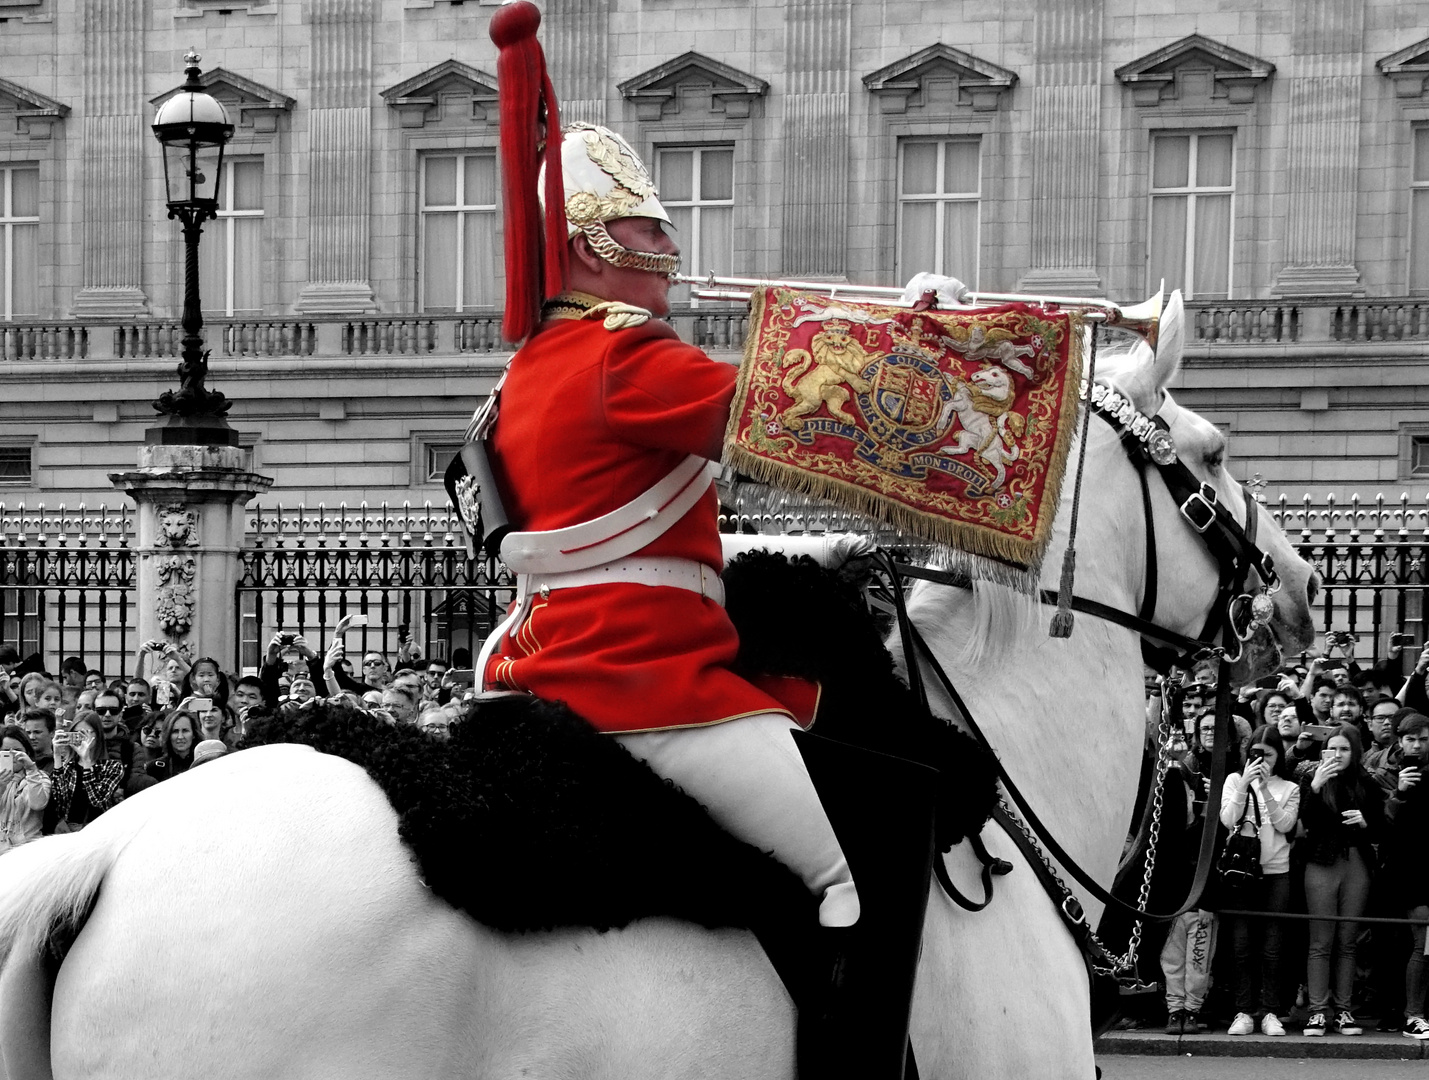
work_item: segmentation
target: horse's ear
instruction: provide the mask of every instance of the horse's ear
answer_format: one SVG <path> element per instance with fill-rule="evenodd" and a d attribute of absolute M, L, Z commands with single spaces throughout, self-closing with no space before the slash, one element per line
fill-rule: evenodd
<path fill-rule="evenodd" d="M 1185 341 L 1185 312 L 1181 291 L 1177 289 L 1172 291 L 1160 318 L 1158 340 L 1153 367 L 1155 388 L 1159 391 L 1165 391 L 1179 368 Z"/>

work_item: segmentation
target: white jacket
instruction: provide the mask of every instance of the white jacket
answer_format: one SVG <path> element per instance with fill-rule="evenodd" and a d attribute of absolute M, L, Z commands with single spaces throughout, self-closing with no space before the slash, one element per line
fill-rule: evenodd
<path fill-rule="evenodd" d="M 1270 796 L 1269 805 L 1256 788 L 1250 789 L 1260 812 L 1261 867 L 1264 874 L 1280 874 L 1289 872 L 1290 837 L 1298 818 L 1300 787 L 1292 781 L 1273 776 L 1265 780 Z M 1227 778 L 1223 787 L 1220 820 L 1227 829 L 1235 830 L 1247 805 L 1247 793 L 1240 773 L 1233 773 Z M 1247 817 L 1242 831 L 1249 836 L 1255 829 L 1256 810 L 1252 809 Z"/>
<path fill-rule="evenodd" d="M 38 768 L 34 768 L 28 772 L 0 785 L 0 854 L 41 835 L 43 812 L 49 801 L 51 792 L 51 777 Z"/>

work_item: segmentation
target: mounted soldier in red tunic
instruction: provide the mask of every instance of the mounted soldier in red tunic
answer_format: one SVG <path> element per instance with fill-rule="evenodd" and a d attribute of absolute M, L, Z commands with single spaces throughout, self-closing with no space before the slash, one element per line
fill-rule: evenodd
<path fill-rule="evenodd" d="M 808 1001 L 801 1002 L 801 1059 L 844 1060 L 853 1052 L 883 1076 L 900 1076 L 916 953 L 905 957 L 907 991 L 874 1038 L 838 1002 L 878 997 L 879 987 L 859 987 L 854 952 L 876 948 L 850 867 L 791 732 L 812 722 L 818 687 L 789 678 L 758 687 L 732 670 L 740 640 L 723 606 L 723 559 L 714 476 L 735 391 L 737 369 L 680 340 L 664 318 L 680 252 L 651 177 L 632 146 L 604 126 L 573 124 L 556 140 L 557 108 L 533 34 L 539 18 L 529 4 L 505 7 L 491 25 L 500 46 L 508 288 L 505 337 L 521 344 L 493 398 L 474 418 L 468 445 L 446 477 L 470 535 L 499 555 L 519 577 L 517 600 L 478 658 L 476 671 L 486 693 L 526 693 L 565 704 L 702 803 L 728 832 L 784 861 L 817 897 L 827 971 L 817 1007 L 823 1030 L 812 1035 Z M 759 538 L 759 542 L 836 565 L 860 548 L 858 538 Z M 896 1046 L 878 1062 L 862 1045 Z"/>

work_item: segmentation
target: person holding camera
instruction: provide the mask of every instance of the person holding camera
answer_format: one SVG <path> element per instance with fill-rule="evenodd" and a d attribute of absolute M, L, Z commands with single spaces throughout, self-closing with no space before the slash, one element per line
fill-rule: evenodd
<path fill-rule="evenodd" d="M 1395 788 L 1385 803 L 1386 830 L 1380 849 L 1380 882 L 1388 902 L 1388 913 L 1419 920 L 1429 920 L 1429 871 L 1425 868 L 1424 844 L 1429 832 L 1429 784 L 1424 784 L 1426 759 L 1429 755 L 1429 716 L 1409 711 L 1398 723 L 1399 759 Z M 1429 1040 L 1429 1024 L 1425 1018 L 1426 973 L 1429 969 L 1425 954 L 1427 926 L 1422 922 L 1410 927 L 1413 943 L 1404 969 L 1404 1019 L 1401 1034 L 1417 1040 Z"/>
<path fill-rule="evenodd" d="M 1383 831 L 1385 793 L 1362 768 L 1362 751 L 1357 728 L 1343 724 L 1327 741 L 1319 764 L 1301 783 L 1301 817 L 1306 829 L 1305 893 L 1310 915 L 1363 916 L 1367 904 L 1375 845 Z M 1352 921 L 1310 921 L 1307 969 L 1310 1015 L 1303 1032 L 1307 1036 L 1322 1036 L 1330 1029 L 1352 1036 L 1363 1033 L 1351 1010 L 1359 923 Z M 1331 1015 L 1333 955 L 1333 1020 Z"/>
<path fill-rule="evenodd" d="M 1244 771 L 1229 775 L 1221 791 L 1220 822 L 1233 833 L 1259 836 L 1261 876 L 1247 882 L 1231 907 L 1271 913 L 1287 912 L 1291 897 L 1290 838 L 1299 816 L 1301 791 L 1292 778 L 1282 739 L 1275 724 L 1263 724 L 1252 733 Z M 1256 1030 L 1256 1013 L 1260 1014 L 1260 1029 L 1265 1035 L 1284 1036 L 1280 999 L 1280 962 L 1284 932 L 1283 919 L 1231 916 L 1231 932 L 1236 974 L 1236 1015 L 1227 1032 L 1231 1035 L 1250 1035 Z"/>
<path fill-rule="evenodd" d="M 121 762 L 109 759 L 100 718 L 93 712 L 79 713 L 68 731 L 57 732 L 55 738 L 56 765 L 47 821 L 53 821 L 53 833 L 77 832 L 102 813 L 122 801 L 125 770 Z"/>
<path fill-rule="evenodd" d="M 11 724 L 0 728 L 0 854 L 42 835 L 44 809 L 50 802 L 52 783 L 50 778 L 36 763 L 34 749 L 21 727 Z"/>

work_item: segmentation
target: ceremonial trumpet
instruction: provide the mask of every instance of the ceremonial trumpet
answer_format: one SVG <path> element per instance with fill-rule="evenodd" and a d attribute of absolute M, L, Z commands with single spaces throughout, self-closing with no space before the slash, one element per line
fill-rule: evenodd
<path fill-rule="evenodd" d="M 965 288 L 956 296 L 960 308 L 1012 303 L 1026 303 L 1076 309 L 1088 320 L 1123 329 L 1141 336 L 1154 351 L 1157 343 L 1164 291 L 1164 280 L 1157 293 L 1140 304 L 1122 306 L 1102 298 L 1028 294 L 979 292 Z M 902 300 L 904 288 L 821 282 L 675 274 L 670 276 L 673 284 L 691 286 L 694 297 L 704 300 L 747 302 L 755 290 L 770 287 L 812 292 L 832 298 L 912 308 L 913 303 Z"/>

